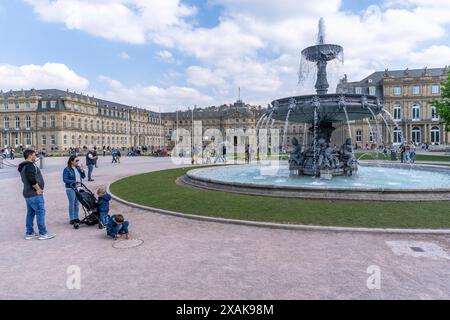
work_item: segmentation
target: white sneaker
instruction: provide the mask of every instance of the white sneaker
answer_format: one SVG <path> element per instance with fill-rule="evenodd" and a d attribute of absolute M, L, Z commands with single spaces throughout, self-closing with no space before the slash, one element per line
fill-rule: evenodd
<path fill-rule="evenodd" d="M 46 240 L 54 238 L 55 236 L 54 234 L 50 234 L 48 233 L 44 235 L 40 235 L 38 238 L 38 240 Z"/>
<path fill-rule="evenodd" d="M 31 240 L 37 238 L 39 235 L 36 233 L 32 234 L 25 234 L 25 240 Z"/>

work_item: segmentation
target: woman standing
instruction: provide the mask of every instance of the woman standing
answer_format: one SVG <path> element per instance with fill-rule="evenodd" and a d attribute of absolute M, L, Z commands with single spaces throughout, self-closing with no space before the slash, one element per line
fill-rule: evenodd
<path fill-rule="evenodd" d="M 69 202 L 69 216 L 70 224 L 75 226 L 73 227 L 78 230 L 80 220 L 78 219 L 79 211 L 79 202 L 76 196 L 75 191 L 71 188 L 74 186 L 80 185 L 82 181 L 85 177 L 85 174 L 83 165 L 79 166 L 79 160 L 76 156 L 72 155 L 69 159 L 66 167 L 63 172 L 63 180 L 65 184 L 67 197 Z"/>

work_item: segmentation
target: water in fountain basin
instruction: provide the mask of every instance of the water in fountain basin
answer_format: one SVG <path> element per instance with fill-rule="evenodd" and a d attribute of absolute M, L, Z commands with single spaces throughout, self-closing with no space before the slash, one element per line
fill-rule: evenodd
<path fill-rule="evenodd" d="M 323 179 L 316 179 L 310 176 L 291 176 L 288 165 L 281 165 L 276 173 L 277 174 L 261 175 L 261 166 L 253 165 L 240 165 L 242 166 L 220 167 L 208 168 L 197 170 L 194 175 L 201 178 L 206 178 L 229 183 L 248 183 L 258 185 L 270 185 L 296 187 L 351 188 L 368 188 L 377 189 L 382 188 L 386 190 L 393 189 L 429 189 L 450 188 L 450 175 L 447 173 L 435 172 L 424 170 L 395 168 L 360 166 L 358 170 L 358 175 L 336 179 L 327 180 Z"/>

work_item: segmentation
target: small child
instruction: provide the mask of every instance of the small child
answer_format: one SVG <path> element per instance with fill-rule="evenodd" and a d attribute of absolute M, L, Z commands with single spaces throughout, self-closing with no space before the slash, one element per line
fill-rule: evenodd
<path fill-rule="evenodd" d="M 120 215 L 115 215 L 111 216 L 107 225 L 107 235 L 111 237 L 115 240 L 120 239 L 124 234 L 126 239 L 129 239 L 129 230 L 128 232 L 129 223 L 128 221 L 124 221 L 124 219 L 123 215 L 118 214 Z"/>
<path fill-rule="evenodd" d="M 106 188 L 104 186 L 100 186 L 98 190 L 97 189 L 98 201 L 98 208 L 100 219 L 102 229 L 106 227 L 110 218 L 108 214 L 109 212 L 109 201 L 111 200 L 111 196 L 106 192 Z"/>

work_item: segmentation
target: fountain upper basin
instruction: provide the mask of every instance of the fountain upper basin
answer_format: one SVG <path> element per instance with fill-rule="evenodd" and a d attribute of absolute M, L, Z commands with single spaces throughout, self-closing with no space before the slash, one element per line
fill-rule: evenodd
<path fill-rule="evenodd" d="M 368 96 L 357 94 L 327 94 L 323 95 L 310 95 L 290 97 L 274 100 L 272 103 L 273 108 L 268 110 L 265 114 L 270 114 L 273 110 L 272 119 L 285 121 L 289 110 L 291 110 L 288 121 L 314 123 L 314 99 L 318 98 L 319 106 L 317 109 L 318 116 L 318 120 L 322 122 L 339 122 L 346 121 L 345 113 L 343 110 L 345 106 L 350 121 L 373 117 L 369 108 L 376 114 L 380 113 L 383 107 L 378 98 L 374 96 Z"/>

